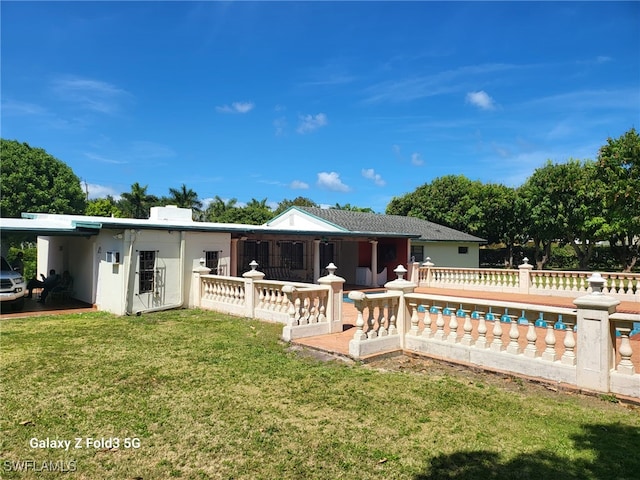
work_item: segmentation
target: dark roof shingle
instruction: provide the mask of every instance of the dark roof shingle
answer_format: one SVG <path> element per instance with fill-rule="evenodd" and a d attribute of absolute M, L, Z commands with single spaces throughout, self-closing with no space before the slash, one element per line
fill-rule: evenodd
<path fill-rule="evenodd" d="M 414 217 L 395 215 L 387 215 L 336 209 L 326 209 L 315 207 L 295 207 L 310 214 L 351 232 L 374 233 L 395 233 L 421 235 L 419 240 L 428 241 L 486 242 L 484 239 L 438 224 Z"/>

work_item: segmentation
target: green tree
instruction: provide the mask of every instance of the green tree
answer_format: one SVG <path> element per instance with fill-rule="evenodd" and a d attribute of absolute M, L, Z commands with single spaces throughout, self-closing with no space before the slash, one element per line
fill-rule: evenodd
<path fill-rule="evenodd" d="M 233 198 L 227 201 L 216 195 L 213 200 L 206 209 L 204 217 L 206 221 L 212 222 L 231 223 L 240 223 L 233 220 L 238 216 L 236 210 L 238 210 L 237 203 L 237 199 Z"/>
<path fill-rule="evenodd" d="M 604 224 L 602 228 L 604 235 L 609 239 L 611 248 L 625 271 L 630 271 L 636 264 L 640 255 L 640 136 L 633 127 L 617 139 L 608 138 L 606 146 L 601 147 L 596 164 L 595 176 L 604 195 Z"/>
<path fill-rule="evenodd" d="M 374 210 L 368 207 L 363 207 L 353 206 L 349 203 L 345 204 L 346 205 L 341 205 L 338 203 L 336 203 L 335 206 L 331 207 L 333 209 L 344 210 L 358 212 L 371 213 L 375 213 Z"/>
<path fill-rule="evenodd" d="M 479 237 L 486 239 L 489 244 L 503 243 L 506 247 L 506 255 L 503 263 L 509 268 L 513 267 L 515 245 L 522 244 L 528 240 L 523 232 L 525 221 L 522 206 L 516 189 L 500 184 L 491 183 L 482 186 L 480 190 L 480 198 L 476 199 L 480 203 L 482 224 L 476 233 Z"/>
<path fill-rule="evenodd" d="M 118 207 L 116 201 L 110 196 L 104 198 L 92 199 L 87 202 L 87 206 L 85 212 L 86 215 L 90 216 L 113 217 L 119 218 L 123 217 L 123 213 Z"/>
<path fill-rule="evenodd" d="M 60 214 L 81 214 L 85 212 L 86 196 L 82 189 L 80 181 L 71 168 L 42 149 L 32 147 L 25 143 L 10 140 L 0 139 L 0 156 L 2 167 L 0 175 L 0 183 L 2 191 L 2 196 L 0 200 L 0 209 L 2 217 L 20 217 L 23 212 L 53 213 Z"/>
<path fill-rule="evenodd" d="M 242 214 L 241 219 L 239 223 L 242 223 L 254 225 L 261 225 L 269 221 L 274 215 L 272 210 L 267 204 L 267 198 L 260 200 L 252 199 L 246 206 L 240 209 Z"/>
<path fill-rule="evenodd" d="M 521 194 L 525 209 L 528 213 L 528 220 L 525 230 L 534 241 L 535 260 L 539 269 L 543 268 L 550 258 L 552 245 L 555 241 L 572 246 L 578 260 L 580 269 L 586 269 L 593 253 L 596 243 L 602 234 L 600 217 L 602 209 L 602 199 L 597 188 L 593 187 L 594 162 L 573 160 L 564 163 L 555 164 L 549 161 L 542 167 L 537 169 L 521 188 Z"/>
<path fill-rule="evenodd" d="M 413 192 L 392 200 L 385 210 L 387 214 L 405 215 L 420 218 L 472 234 L 478 234 L 482 229 L 482 211 L 479 202 L 481 195 L 482 183 L 478 181 L 473 181 L 462 175 L 448 175 L 434 179 L 431 183 L 420 186 Z"/>
<path fill-rule="evenodd" d="M 169 203 L 176 205 L 181 208 L 189 208 L 194 212 L 194 216 L 198 218 L 203 206 L 202 202 L 200 201 L 196 192 L 191 189 L 187 189 L 186 185 L 183 183 L 179 189 L 170 188 L 169 190 L 170 196 L 168 200 Z"/>
<path fill-rule="evenodd" d="M 119 206 L 125 215 L 130 218 L 149 218 L 150 207 L 156 205 L 158 202 L 158 198 L 147 193 L 148 185 L 143 187 L 136 181 L 131 187 L 131 191 L 129 192 L 122 193 Z"/>
<path fill-rule="evenodd" d="M 286 210 L 292 206 L 320 207 L 319 205 L 312 200 L 306 197 L 299 196 L 292 200 L 288 199 L 285 199 L 280 202 L 274 212 L 274 216 L 278 215 Z"/>

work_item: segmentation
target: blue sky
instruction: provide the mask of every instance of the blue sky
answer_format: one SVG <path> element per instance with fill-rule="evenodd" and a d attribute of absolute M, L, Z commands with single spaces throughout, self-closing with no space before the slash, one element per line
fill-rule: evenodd
<path fill-rule="evenodd" d="M 599 147 L 633 127 L 640 128 L 640 2 L 118 2 L 1 2 L 1 137 L 31 144 L 66 162 L 89 188 L 91 197 L 121 194 L 137 181 L 158 197 L 185 183 L 205 200 L 217 196 L 242 202 L 266 198 L 269 204 L 303 195 L 322 205 L 351 204 L 383 212 L 389 201 L 441 176 L 460 173 L 472 179 L 518 186 L 548 159 L 560 163 L 570 158 L 595 159 Z"/>

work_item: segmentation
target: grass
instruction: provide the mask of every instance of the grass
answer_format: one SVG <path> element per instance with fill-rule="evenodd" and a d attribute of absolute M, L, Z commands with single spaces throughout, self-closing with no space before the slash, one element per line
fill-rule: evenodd
<path fill-rule="evenodd" d="M 146 479 L 462 479 L 493 478 L 632 479 L 640 469 L 640 416 L 638 410 L 595 398 L 557 394 L 512 384 L 508 390 L 493 382 L 474 381 L 454 374 L 380 371 L 357 364 L 322 362 L 293 352 L 278 339 L 282 326 L 240 319 L 198 310 L 180 310 L 123 318 L 97 313 L 0 321 L 1 385 L 0 428 L 0 478 Z M 48 439 L 71 440 L 70 450 L 31 446 L 30 441 Z M 107 444 L 87 447 L 87 438 L 119 441 L 119 449 Z M 72 467 L 73 472 L 35 472 L 44 468 Z M 16 462 L 32 461 L 27 471 L 16 472 Z M 82 448 L 74 448 L 78 437 Z"/>

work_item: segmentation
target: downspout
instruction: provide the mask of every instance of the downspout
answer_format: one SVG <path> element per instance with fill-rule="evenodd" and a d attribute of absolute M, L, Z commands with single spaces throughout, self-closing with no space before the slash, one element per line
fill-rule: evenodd
<path fill-rule="evenodd" d="M 184 301 L 184 269 L 186 250 L 185 231 L 180 231 L 180 245 L 179 268 L 178 282 L 179 284 L 179 300 L 178 302 L 140 311 L 135 312 L 135 316 L 139 316 L 143 313 L 148 313 L 179 308 L 183 307 Z M 133 312 L 128 312 L 130 316 Z"/>
<path fill-rule="evenodd" d="M 132 282 L 130 278 L 131 265 L 133 261 L 132 254 L 133 256 L 133 246 L 136 239 L 135 231 L 133 230 L 128 231 L 129 241 L 129 246 L 128 253 L 126 259 L 124 277 L 126 281 L 124 291 L 124 297 L 125 315 L 132 315 L 129 297 L 130 286 Z"/>

